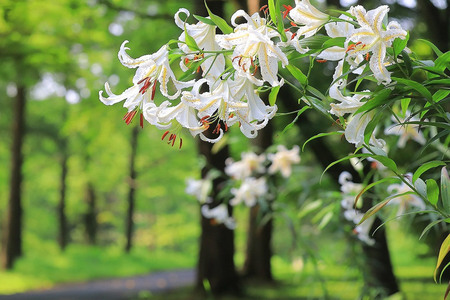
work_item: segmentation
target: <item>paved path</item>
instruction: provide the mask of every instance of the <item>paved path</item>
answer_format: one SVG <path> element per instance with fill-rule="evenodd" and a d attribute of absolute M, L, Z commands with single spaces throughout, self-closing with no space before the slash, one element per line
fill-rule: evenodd
<path fill-rule="evenodd" d="M 172 270 L 134 277 L 92 281 L 84 283 L 61 285 L 49 290 L 34 291 L 25 293 L 10 295 L 0 295 L 0 300 L 95 300 L 125 300 L 137 298 L 138 293 L 145 293 L 149 294 L 186 286 L 193 285 L 195 277 L 195 270 Z"/>

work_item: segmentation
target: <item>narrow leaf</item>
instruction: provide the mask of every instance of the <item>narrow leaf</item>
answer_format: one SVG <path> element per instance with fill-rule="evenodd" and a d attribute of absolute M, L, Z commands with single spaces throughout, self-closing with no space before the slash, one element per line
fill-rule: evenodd
<path fill-rule="evenodd" d="M 205 6 L 208 12 L 208 14 L 211 19 L 219 28 L 224 34 L 229 34 L 233 32 L 233 28 L 229 25 L 228 24 L 224 19 L 219 16 L 218 16 L 211 12 L 206 3 L 206 0 L 205 2 Z"/>
<path fill-rule="evenodd" d="M 194 38 L 190 36 L 185 27 L 185 41 L 187 46 L 188 46 L 191 51 L 199 51 L 201 50 L 197 44 Z"/>
<path fill-rule="evenodd" d="M 407 79 L 402 78 L 392 77 L 392 80 L 397 81 L 397 83 L 399 83 L 407 86 L 413 89 L 429 100 L 432 100 L 432 95 L 428 89 L 426 88 L 421 84 L 415 81 Z"/>
<path fill-rule="evenodd" d="M 427 196 L 427 187 L 425 183 L 422 179 L 419 178 L 418 177 L 414 183 L 414 185 L 418 193 L 424 198 L 428 197 Z"/>
<path fill-rule="evenodd" d="M 306 75 L 298 68 L 295 66 L 291 64 L 290 64 L 285 67 L 288 69 L 288 70 L 297 80 L 302 86 L 306 86 L 308 81 L 308 79 Z"/>
<path fill-rule="evenodd" d="M 424 230 L 422 232 L 419 238 L 419 240 L 422 239 L 422 238 L 431 228 L 440 223 L 444 221 L 444 219 L 439 219 L 441 220 L 436 220 L 426 226 Z"/>
<path fill-rule="evenodd" d="M 436 267 L 434 273 L 434 279 L 436 283 L 437 281 L 437 273 L 440 266 L 443 260 L 450 250 L 450 233 L 445 240 L 443 242 L 440 248 Z"/>
<path fill-rule="evenodd" d="M 302 152 L 303 152 L 306 145 L 306 144 L 315 139 L 326 136 L 333 135 L 341 135 L 344 133 L 340 131 L 335 132 L 334 130 L 333 132 L 321 133 L 314 136 L 310 138 L 306 141 L 305 142 L 302 146 Z"/>
<path fill-rule="evenodd" d="M 443 167 L 441 171 L 441 196 L 444 210 L 448 213 L 450 212 L 450 180 L 448 172 L 446 168 L 447 167 Z"/>
<path fill-rule="evenodd" d="M 369 111 L 381 106 L 387 103 L 387 101 L 386 101 L 389 97 L 392 91 L 393 90 L 387 89 L 382 89 L 382 90 L 376 93 L 374 97 L 370 99 L 355 112 L 355 114 L 362 112 Z"/>
<path fill-rule="evenodd" d="M 374 182 L 373 182 L 365 187 L 361 191 L 355 198 L 354 206 L 355 208 L 357 207 L 357 203 L 361 196 L 368 190 L 374 186 L 384 182 L 391 182 L 395 180 L 395 181 L 398 179 L 391 177 L 387 177 Z"/>
<path fill-rule="evenodd" d="M 439 166 L 442 166 L 447 165 L 444 162 L 440 161 L 431 161 L 426 163 L 425 163 L 418 168 L 414 173 L 412 180 L 413 183 L 424 173 L 432 168 Z"/>
<path fill-rule="evenodd" d="M 209 25 L 216 26 L 216 24 L 209 18 L 203 17 L 198 15 L 194 15 L 194 19 L 195 18 L 199 21 Z"/>
<path fill-rule="evenodd" d="M 422 41 L 423 42 L 432 48 L 432 50 L 437 54 L 435 55 L 440 56 L 444 53 L 443 52 L 439 50 L 437 46 L 436 46 L 431 42 L 427 40 L 423 39 L 418 39 L 418 41 Z"/>
<path fill-rule="evenodd" d="M 407 35 L 404 39 L 397 38 L 394 40 L 392 45 L 394 52 L 394 57 L 397 57 L 403 50 L 406 46 L 409 39 L 409 31 Z"/>
<path fill-rule="evenodd" d="M 283 134 L 289 129 L 293 126 L 298 119 L 301 114 L 305 111 L 311 108 L 312 107 L 306 106 L 303 107 L 303 108 L 298 111 L 296 116 L 292 122 L 287 125 L 284 129 L 281 134 Z"/>

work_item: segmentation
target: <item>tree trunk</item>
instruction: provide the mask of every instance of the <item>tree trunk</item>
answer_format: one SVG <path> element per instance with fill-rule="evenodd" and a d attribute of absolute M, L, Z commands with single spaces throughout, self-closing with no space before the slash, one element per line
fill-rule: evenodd
<path fill-rule="evenodd" d="M 131 148 L 130 159 L 129 163 L 130 169 L 129 180 L 128 207 L 126 218 L 126 243 L 125 250 L 128 254 L 132 247 L 133 231 L 134 227 L 134 223 L 133 218 L 135 206 L 135 196 L 136 186 L 135 182 L 137 174 L 135 168 L 135 162 L 137 149 L 139 129 L 138 127 L 134 127 L 132 131 L 131 140 Z"/>
<path fill-rule="evenodd" d="M 67 141 L 64 139 L 61 146 L 62 150 L 61 166 L 60 187 L 60 194 L 59 203 L 57 209 L 58 221 L 59 225 L 58 242 L 61 250 L 64 251 L 68 243 L 69 236 L 68 231 L 67 218 L 65 210 L 66 206 L 66 179 L 68 171 L 68 166 L 67 164 L 68 160 L 67 145 Z"/>
<path fill-rule="evenodd" d="M 246 257 L 243 270 L 243 276 L 249 278 L 265 281 L 272 281 L 273 279 L 271 268 L 272 247 L 271 243 L 273 230 L 273 219 L 267 215 L 271 214 L 271 211 L 261 211 L 259 205 L 256 205 L 250 208 L 247 242 Z M 253 145 L 257 146 L 257 152 L 261 153 L 265 151 L 268 147 L 272 145 L 273 127 L 270 121 L 265 128 L 259 131 L 258 135 L 253 141 Z M 265 220 L 264 223 L 260 221 Z"/>
<path fill-rule="evenodd" d="M 238 276 L 235 268 L 234 259 L 234 253 L 235 249 L 234 242 L 234 231 L 229 229 L 222 224 L 218 225 L 212 224 L 211 220 L 201 216 L 201 232 L 199 257 L 197 269 L 196 289 L 202 292 L 206 291 L 205 281 L 209 282 L 210 290 L 214 295 L 233 294 L 240 294 L 241 290 Z M 225 165 L 225 160 L 229 157 L 228 148 L 226 147 L 215 153 L 211 152 L 212 144 L 204 142 L 199 142 L 199 152 L 206 157 L 207 165 L 202 171 L 202 176 L 205 177 L 209 170 L 213 169 L 218 170 L 223 172 Z M 213 200 L 211 208 L 219 204 L 217 197 L 222 187 L 225 177 L 213 179 L 213 190 L 211 196 Z M 231 216 L 231 206 L 228 206 L 229 211 Z"/>
<path fill-rule="evenodd" d="M 12 269 L 15 260 L 22 255 L 22 216 L 23 212 L 21 200 L 22 195 L 21 191 L 22 181 L 22 171 L 23 157 L 22 150 L 25 134 L 25 118 L 26 96 L 26 90 L 25 86 L 19 85 L 17 88 L 17 94 L 14 105 L 14 115 L 12 127 L 11 167 L 10 172 L 10 190 L 6 220 L 2 245 L 2 267 L 6 269 Z"/>
<path fill-rule="evenodd" d="M 426 24 L 429 30 L 426 32 L 430 35 L 429 37 L 434 44 L 442 51 L 445 52 L 449 50 L 450 46 L 450 1 L 447 1 L 447 7 L 444 11 L 439 9 L 429 0 L 417 0 L 417 9 L 420 13 L 419 16 L 421 16 Z"/>
<path fill-rule="evenodd" d="M 97 232 L 97 222 L 96 201 L 96 197 L 94 187 L 92 183 L 88 182 L 86 189 L 86 193 L 85 197 L 87 206 L 87 211 L 85 214 L 85 230 L 87 242 L 92 245 L 96 244 Z"/>

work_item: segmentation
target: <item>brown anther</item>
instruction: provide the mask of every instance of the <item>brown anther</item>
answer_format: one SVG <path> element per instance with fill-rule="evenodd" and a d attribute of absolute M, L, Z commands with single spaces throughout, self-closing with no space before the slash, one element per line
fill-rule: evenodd
<path fill-rule="evenodd" d="M 124 117 L 124 119 L 127 125 L 129 125 L 136 114 L 137 112 L 135 109 L 134 111 L 128 112 Z"/>
<path fill-rule="evenodd" d="M 166 131 L 162 136 L 161 140 L 165 140 L 164 139 L 167 135 L 169 132 L 170 131 Z"/>
<path fill-rule="evenodd" d="M 153 100 L 155 95 L 157 82 L 154 82 L 152 89 L 151 100 Z"/>
<path fill-rule="evenodd" d="M 179 147 L 180 150 L 182 147 L 182 138 L 180 138 Z"/>
<path fill-rule="evenodd" d="M 201 69 L 201 65 L 200 67 L 199 65 L 196 71 L 198 73 L 200 73 Z"/>
<path fill-rule="evenodd" d="M 185 65 L 189 64 L 190 63 L 190 59 L 186 57 L 184 60 Z"/>
<path fill-rule="evenodd" d="M 224 122 L 225 130 L 226 133 L 228 130 L 228 126 L 226 122 Z"/>
<path fill-rule="evenodd" d="M 176 135 L 174 135 L 174 137 L 172 141 L 172 147 L 173 147 L 176 139 Z"/>
<path fill-rule="evenodd" d="M 294 39 L 297 34 L 298 33 L 293 33 L 292 37 L 291 35 L 291 40 Z"/>
<path fill-rule="evenodd" d="M 261 11 L 265 10 L 268 6 L 269 5 L 264 5 L 260 8 L 260 12 Z"/>
<path fill-rule="evenodd" d="M 254 65 L 254 70 L 251 74 L 253 77 L 255 75 L 258 69 L 258 65 Z"/>
<path fill-rule="evenodd" d="M 144 118 L 143 113 L 140 113 L 140 127 L 143 128 L 144 128 Z"/>
<path fill-rule="evenodd" d="M 319 63 L 324 63 L 328 61 L 325 59 L 317 59 L 316 61 Z"/>
<path fill-rule="evenodd" d="M 369 61 L 370 55 L 370 53 L 367 53 L 365 56 L 365 60 L 368 61 Z"/>
<path fill-rule="evenodd" d="M 290 23 L 291 26 L 296 27 L 297 27 L 297 24 L 292 21 Z"/>
<path fill-rule="evenodd" d="M 216 127 L 212 133 L 214 134 L 218 134 L 220 131 L 221 126 L 220 124 L 220 122 Z"/>
<path fill-rule="evenodd" d="M 352 44 L 348 46 L 346 50 L 346 53 L 354 49 L 355 49 L 356 45 L 357 44 Z"/>

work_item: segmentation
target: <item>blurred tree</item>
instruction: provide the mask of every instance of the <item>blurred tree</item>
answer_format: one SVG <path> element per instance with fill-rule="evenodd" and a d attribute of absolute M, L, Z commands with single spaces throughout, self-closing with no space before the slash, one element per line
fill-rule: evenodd
<path fill-rule="evenodd" d="M 66 208 L 66 197 L 67 183 L 66 183 L 68 171 L 68 160 L 69 156 L 67 146 L 68 142 L 66 138 L 62 138 L 60 142 L 60 149 L 61 153 L 60 162 L 61 169 L 60 182 L 60 190 L 59 201 L 57 209 L 58 213 L 58 221 L 59 225 L 58 242 L 61 250 L 65 250 L 69 240 L 69 234 L 67 221 Z"/>
<path fill-rule="evenodd" d="M 85 231 L 86 238 L 88 243 L 92 245 L 95 245 L 97 241 L 97 230 L 98 226 L 97 219 L 97 198 L 94 186 L 92 182 L 88 181 L 85 188 L 85 201 L 87 205 L 87 210 L 84 215 Z"/>
<path fill-rule="evenodd" d="M 22 151 L 22 147 L 25 134 L 25 123 L 26 89 L 25 85 L 19 84 L 17 87 L 17 93 L 14 105 L 14 114 L 12 132 L 11 163 L 10 176 L 10 190 L 6 220 L 3 230 L 4 234 L 2 245 L 2 267 L 8 269 L 12 268 L 15 260 L 22 255 L 22 215 L 23 213 L 21 192 L 22 190 L 22 166 L 23 160 Z"/>
<path fill-rule="evenodd" d="M 137 172 L 136 174 L 135 164 L 138 141 L 139 127 L 136 126 L 132 129 L 130 147 L 131 145 L 131 152 L 129 158 L 129 182 L 128 201 L 128 207 L 126 217 L 126 243 L 125 250 L 128 254 L 132 247 L 133 234 L 134 224 L 133 218 L 135 207 L 135 200 L 136 182 Z"/>

